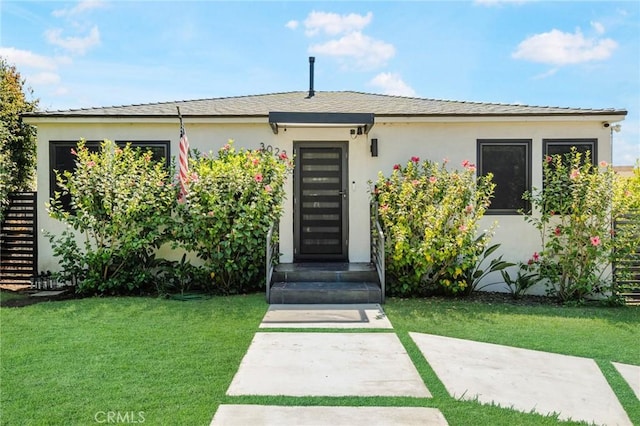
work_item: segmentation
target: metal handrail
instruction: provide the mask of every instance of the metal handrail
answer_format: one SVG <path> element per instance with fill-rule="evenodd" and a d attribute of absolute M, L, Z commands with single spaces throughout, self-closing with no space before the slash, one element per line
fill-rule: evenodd
<path fill-rule="evenodd" d="M 381 302 L 384 303 L 386 295 L 385 260 L 385 237 L 378 217 L 377 204 L 372 204 L 372 208 L 373 212 L 371 216 L 371 259 L 377 271 L 381 288 Z"/>
<path fill-rule="evenodd" d="M 277 232 L 276 234 L 276 238 L 273 239 L 276 227 L 276 223 L 273 223 L 270 227 L 266 237 L 266 262 L 265 275 L 266 283 L 266 300 L 268 304 L 270 301 L 270 292 L 271 282 L 273 271 L 275 266 L 273 261 L 274 257 L 273 255 L 277 248 Z"/>

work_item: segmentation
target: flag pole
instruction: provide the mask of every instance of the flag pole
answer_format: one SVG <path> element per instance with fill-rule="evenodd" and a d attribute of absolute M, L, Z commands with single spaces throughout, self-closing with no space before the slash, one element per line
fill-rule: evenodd
<path fill-rule="evenodd" d="M 182 117 L 179 106 L 176 106 L 180 124 L 179 156 L 179 179 L 180 189 L 179 202 L 186 202 L 188 173 L 188 159 L 189 145 L 188 140 L 184 126 Z"/>

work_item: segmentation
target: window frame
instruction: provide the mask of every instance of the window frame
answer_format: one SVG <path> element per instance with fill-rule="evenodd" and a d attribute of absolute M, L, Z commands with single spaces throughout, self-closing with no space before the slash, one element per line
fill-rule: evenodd
<path fill-rule="evenodd" d="M 543 162 L 548 154 L 548 150 L 549 146 L 566 146 L 570 149 L 566 152 L 569 153 L 572 146 L 581 145 L 591 145 L 592 149 L 587 150 L 590 152 L 591 156 L 592 165 L 596 165 L 598 162 L 598 154 L 597 150 L 598 144 L 598 138 L 546 138 L 542 140 L 543 146 L 542 153 Z"/>
<path fill-rule="evenodd" d="M 59 191 L 56 177 L 57 151 L 60 148 L 68 148 L 68 155 L 71 155 L 71 149 L 76 149 L 79 141 L 77 140 L 49 140 L 49 197 L 53 199 L 55 191 Z M 166 154 L 165 159 L 166 167 L 169 168 L 171 164 L 171 140 L 116 140 L 115 143 L 118 146 L 124 146 L 129 143 L 133 148 L 164 147 Z M 99 148 L 101 143 L 105 140 L 86 140 L 85 145 L 89 149 Z"/>
<path fill-rule="evenodd" d="M 477 172 L 478 177 L 486 175 L 489 171 L 484 170 L 486 161 L 484 161 L 483 152 L 483 148 L 487 146 L 511 146 L 524 147 L 525 151 L 524 165 L 525 167 L 524 178 L 525 188 L 522 194 L 532 190 L 532 139 L 519 138 L 517 139 L 506 139 L 494 138 L 492 139 L 477 139 L 477 161 L 478 165 Z M 516 215 L 524 213 L 529 214 L 531 211 L 531 203 L 523 199 L 523 206 L 511 208 L 491 208 L 490 204 L 486 211 L 486 215 Z M 496 185 L 496 192 L 498 189 L 498 185 Z"/>

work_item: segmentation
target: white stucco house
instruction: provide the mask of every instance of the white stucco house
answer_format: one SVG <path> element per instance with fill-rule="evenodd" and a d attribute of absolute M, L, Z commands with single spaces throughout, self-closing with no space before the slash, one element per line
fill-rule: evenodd
<path fill-rule="evenodd" d="M 257 149 L 262 144 L 295 154 L 296 160 L 294 175 L 287 183 L 284 214 L 279 225 L 281 264 L 315 261 L 325 262 L 366 263 L 370 261 L 369 181 L 375 180 L 379 171 L 389 174 L 396 163 L 404 164 L 413 156 L 440 162 L 446 158 L 454 167 L 466 160 L 476 163 L 479 173 L 492 172 L 497 186 L 493 203 L 485 218 L 487 227 L 496 220 L 498 224 L 493 242 L 501 244 L 500 252 L 507 261 L 523 261 L 540 249 L 539 234 L 516 212 L 525 206 L 520 194 L 542 183 L 542 162 L 545 155 L 566 152 L 572 146 L 591 152 L 593 163 L 612 160 L 612 125 L 624 119 L 628 111 L 617 109 L 589 109 L 468 102 L 401 97 L 345 91 L 313 91 L 305 91 L 136 105 L 39 112 L 26 115 L 27 122 L 37 126 L 38 148 L 38 227 L 49 231 L 62 230 L 62 224 L 48 217 L 45 207 L 55 182 L 53 169 L 73 167 L 70 149 L 81 138 L 91 141 L 111 140 L 153 147 L 162 156 L 175 157 L 178 153 L 179 129 L 176 105 L 180 108 L 191 147 L 204 152 L 216 151 L 233 138 L 237 148 Z M 38 269 L 55 271 L 58 267 L 47 239 L 40 234 L 38 244 Z M 327 204 L 302 202 L 308 188 L 307 182 L 323 182 L 326 194 L 335 197 Z M 324 221 L 321 225 L 314 221 L 314 205 Z"/>

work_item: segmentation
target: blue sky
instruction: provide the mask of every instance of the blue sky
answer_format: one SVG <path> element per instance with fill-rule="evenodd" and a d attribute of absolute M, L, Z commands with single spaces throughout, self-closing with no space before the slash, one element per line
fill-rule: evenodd
<path fill-rule="evenodd" d="M 614 134 L 614 165 L 633 164 L 640 155 L 640 1 L 568 1 L 554 2 L 517 0 L 435 1 L 308 2 L 304 1 L 153 1 L 89 0 L 69 2 L 1 0 L 0 5 L 0 55 L 16 66 L 40 100 L 41 109 L 64 109 L 308 90 L 308 56 L 316 56 L 315 90 L 347 90 L 438 99 L 592 108 L 622 108 L 629 112 L 620 132 Z"/>

